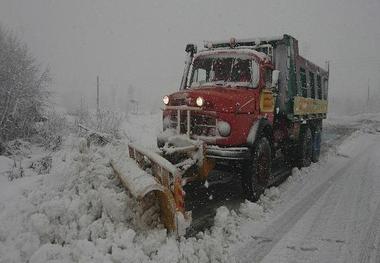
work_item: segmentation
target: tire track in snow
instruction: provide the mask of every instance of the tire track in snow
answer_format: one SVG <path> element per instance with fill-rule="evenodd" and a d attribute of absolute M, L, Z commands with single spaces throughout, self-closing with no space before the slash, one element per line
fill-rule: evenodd
<path fill-rule="evenodd" d="M 378 201 L 371 218 L 368 221 L 369 224 L 365 233 L 363 240 L 360 240 L 358 262 L 362 263 L 367 262 L 380 262 L 380 201 Z M 375 195 L 375 200 L 379 198 L 376 197 L 377 194 L 379 197 L 378 187 L 380 182 L 379 178 L 379 174 L 372 174 L 372 179 L 371 190 Z M 372 171 L 378 171 L 380 167 L 379 163 L 380 159 L 380 155 L 378 151 L 376 156 L 371 155 L 373 167 Z M 370 199 L 367 203 L 369 211 L 370 209 Z M 377 142 L 380 142 L 378 139 Z"/>
<path fill-rule="evenodd" d="M 333 240 L 328 238 L 324 238 L 323 234 L 324 228 L 327 224 L 330 219 L 330 215 L 336 211 L 340 198 L 340 193 L 339 189 L 344 188 L 344 177 L 340 177 L 335 181 L 334 185 L 329 188 L 323 196 L 322 202 L 322 203 L 318 205 L 318 210 L 317 214 L 312 221 L 310 228 L 301 240 L 297 241 L 297 247 L 301 248 L 305 246 L 309 242 L 315 242 L 319 240 L 330 242 L 340 243 L 342 240 Z M 296 259 L 301 258 L 305 251 L 301 249 L 299 250 L 294 250 L 295 254 L 291 258 Z M 311 254 L 307 257 L 310 259 Z M 309 246 L 312 247 L 317 247 L 315 246 Z M 312 209 L 312 207 L 309 208 Z"/>
<path fill-rule="evenodd" d="M 380 262 L 380 237 L 377 243 L 377 245 L 375 248 L 376 239 L 378 236 L 380 229 L 380 202 L 377 206 L 376 210 L 372 218 L 372 221 L 368 228 L 368 230 L 366 233 L 366 237 L 367 237 L 364 241 L 361 246 L 359 257 L 359 262 L 362 263 L 366 263 L 371 262 L 371 255 L 373 251 L 377 246 L 376 260 L 373 262 Z"/>
<path fill-rule="evenodd" d="M 358 252 L 358 243 L 356 238 L 363 230 L 363 225 L 367 224 L 370 220 L 364 215 L 368 215 L 369 211 L 367 204 L 369 203 L 371 192 L 369 191 L 372 180 L 367 168 L 370 160 L 366 154 L 360 154 L 359 158 L 356 158 L 355 167 L 347 173 L 347 177 L 344 178 L 344 183 L 342 191 L 339 191 L 337 206 L 333 214 L 327 214 L 328 222 L 321 225 L 320 233 L 327 237 L 326 240 L 336 240 L 340 242 L 322 244 L 323 248 L 316 256 L 316 259 L 312 262 L 357 262 Z M 372 145 L 365 150 L 371 152 L 375 147 Z"/>
<path fill-rule="evenodd" d="M 304 198 L 296 203 L 273 222 L 259 235 L 266 238 L 267 242 L 262 242 L 258 239 L 255 239 L 246 246 L 239 250 L 237 254 L 237 262 L 260 262 L 282 238 L 285 234 L 289 232 L 296 223 L 311 207 L 314 203 L 318 201 L 339 178 L 345 174 L 347 170 L 351 168 L 355 163 L 355 161 L 368 149 L 364 149 L 353 158 L 346 162 L 343 167 L 338 170 L 334 175 L 318 186 Z"/>
<path fill-rule="evenodd" d="M 362 263 L 367 262 L 374 262 L 380 262 L 380 202 L 378 202 L 375 210 L 370 220 L 369 219 L 369 224 L 366 231 L 364 236 L 364 240 L 361 240 L 359 249 L 359 253 L 358 262 Z M 378 174 L 372 174 L 376 177 L 372 177 L 373 181 L 372 188 L 372 192 L 378 190 L 378 185 L 380 182 L 378 178 Z M 374 172 L 380 168 L 378 161 L 380 161 L 380 154 L 377 157 L 372 155 L 372 164 L 374 164 Z M 370 199 L 368 202 L 368 206 L 370 206 Z M 375 243 L 377 239 L 377 244 Z"/>

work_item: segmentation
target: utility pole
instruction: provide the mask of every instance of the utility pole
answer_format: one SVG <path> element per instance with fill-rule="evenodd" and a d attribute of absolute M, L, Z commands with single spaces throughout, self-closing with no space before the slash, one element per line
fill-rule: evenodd
<path fill-rule="evenodd" d="M 83 103 L 83 97 L 81 94 L 80 103 L 80 110 L 79 117 L 81 124 L 83 120 L 83 114 L 84 110 Z"/>
<path fill-rule="evenodd" d="M 98 114 L 100 110 L 99 107 L 99 76 L 97 76 L 97 102 L 96 100 L 97 104 L 97 114 Z"/>
<path fill-rule="evenodd" d="M 368 78 L 368 82 L 367 97 L 367 112 L 371 111 L 370 110 L 370 104 L 369 106 L 370 98 L 370 81 Z"/>

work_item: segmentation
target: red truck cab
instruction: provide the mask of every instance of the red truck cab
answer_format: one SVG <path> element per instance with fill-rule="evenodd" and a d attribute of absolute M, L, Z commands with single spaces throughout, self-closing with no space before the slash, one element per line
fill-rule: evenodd
<path fill-rule="evenodd" d="M 212 158 L 235 159 L 244 159 L 249 157 L 249 147 L 252 140 L 254 123 L 259 119 L 265 119 L 269 123 L 273 123 L 274 111 L 274 98 L 272 90 L 272 72 L 274 68 L 268 56 L 258 51 L 247 49 L 231 49 L 227 50 L 209 50 L 198 53 L 194 56 L 187 84 L 183 89 L 164 98 L 166 105 L 163 116 L 164 129 L 176 128 L 178 120 L 178 109 L 187 107 L 191 107 L 190 129 L 189 134 L 192 139 L 199 139 L 207 143 L 207 155 Z M 186 113 L 181 111 L 182 123 L 180 133 L 186 133 Z"/>

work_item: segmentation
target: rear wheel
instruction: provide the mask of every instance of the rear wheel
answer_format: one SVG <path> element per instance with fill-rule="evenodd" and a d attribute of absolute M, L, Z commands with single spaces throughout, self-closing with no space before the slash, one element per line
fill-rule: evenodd
<path fill-rule="evenodd" d="M 298 159 L 298 166 L 301 167 L 306 167 L 310 166 L 311 162 L 312 152 L 312 136 L 310 128 L 307 125 L 306 127 L 302 129 L 299 142 L 298 149 L 299 158 Z"/>
<path fill-rule="evenodd" d="M 289 141 L 283 146 L 282 151 L 284 157 L 285 165 L 290 168 L 297 166 L 297 156 L 298 158 L 297 151 L 297 146 L 294 142 L 290 141 Z"/>
<path fill-rule="evenodd" d="M 242 182 L 245 195 L 246 199 L 253 201 L 257 201 L 267 186 L 270 175 L 271 169 L 271 150 L 269 141 L 265 137 L 261 137 L 255 144 L 252 155 L 252 158 L 246 163 L 244 168 Z"/>

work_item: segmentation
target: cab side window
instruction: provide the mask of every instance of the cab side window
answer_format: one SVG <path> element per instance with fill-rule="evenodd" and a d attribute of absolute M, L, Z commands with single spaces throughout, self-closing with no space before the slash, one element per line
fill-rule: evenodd
<path fill-rule="evenodd" d="M 328 99 L 328 93 L 327 95 L 328 91 L 328 81 L 324 76 L 323 81 L 323 99 L 326 100 Z"/>
<path fill-rule="evenodd" d="M 309 72 L 309 85 L 311 92 L 311 98 L 315 98 L 315 82 L 314 73 L 310 71 Z"/>
<path fill-rule="evenodd" d="M 268 88 L 270 88 L 272 84 L 272 68 L 271 70 L 268 66 L 266 69 L 265 67 L 265 74 L 264 79 L 265 77 L 264 81 L 265 79 L 265 86 Z"/>
<path fill-rule="evenodd" d="M 307 89 L 306 76 L 306 72 L 304 68 L 300 68 L 300 80 L 301 92 L 301 96 L 306 97 L 307 97 Z"/>
<path fill-rule="evenodd" d="M 319 75 L 317 75 L 317 97 L 318 99 L 322 99 L 322 91 L 321 76 Z"/>

